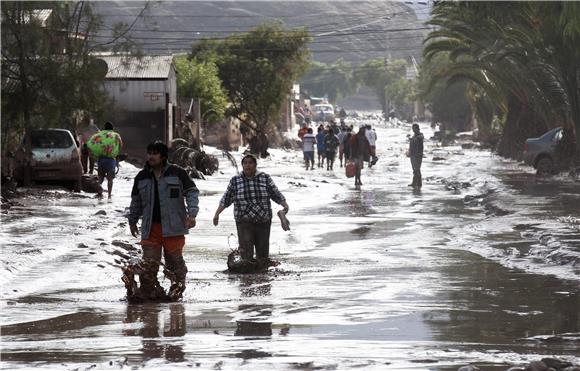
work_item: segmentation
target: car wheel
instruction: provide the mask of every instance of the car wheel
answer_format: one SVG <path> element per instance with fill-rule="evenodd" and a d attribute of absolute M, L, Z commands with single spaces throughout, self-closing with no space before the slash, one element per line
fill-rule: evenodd
<path fill-rule="evenodd" d="M 536 164 L 537 174 L 543 176 L 547 175 L 551 175 L 553 172 L 553 164 L 552 160 L 548 157 L 543 157 L 538 160 Z"/>

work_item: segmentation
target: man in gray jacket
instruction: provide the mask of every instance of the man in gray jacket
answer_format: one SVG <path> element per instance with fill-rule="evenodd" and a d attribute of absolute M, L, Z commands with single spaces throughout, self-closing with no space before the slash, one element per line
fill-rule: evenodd
<path fill-rule="evenodd" d="M 418 124 L 413 124 L 412 128 L 414 135 L 410 138 L 408 154 L 410 158 L 413 172 L 413 178 L 412 183 L 408 185 L 418 189 L 422 187 L 422 182 L 421 167 L 423 156 L 423 145 L 424 137 L 421 132 Z"/>
<path fill-rule="evenodd" d="M 143 259 L 151 263 L 146 265 L 150 270 L 145 274 L 141 275 L 141 292 L 151 299 L 155 299 L 159 285 L 157 277 L 162 250 L 165 258 L 165 272 L 173 282 L 167 295 L 174 301 L 180 299 L 185 288 L 185 281 L 187 270 L 182 254 L 185 243 L 185 236 L 190 228 L 195 227 L 198 210 L 198 200 L 199 192 L 195 184 L 184 169 L 167 161 L 168 153 L 168 147 L 162 142 L 158 141 L 147 146 L 148 160 L 143 170 L 139 172 L 135 179 L 131 195 L 130 212 L 128 218 L 131 232 L 134 237 L 138 236 L 139 230 L 137 226 L 138 219 L 142 216 L 141 231 L 141 243 L 143 251 Z M 184 203 L 184 198 L 187 204 L 187 209 Z"/>

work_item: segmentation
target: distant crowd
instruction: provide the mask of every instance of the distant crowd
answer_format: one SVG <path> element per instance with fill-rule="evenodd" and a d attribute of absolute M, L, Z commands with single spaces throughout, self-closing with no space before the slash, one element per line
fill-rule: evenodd
<path fill-rule="evenodd" d="M 298 130 L 298 136 L 301 141 L 305 164 L 306 169 L 314 170 L 315 162 L 318 168 L 324 168 L 326 161 L 326 170 L 333 170 L 337 155 L 340 162 L 340 167 L 347 166 L 347 163 L 354 163 L 354 169 L 355 185 L 360 185 L 360 172 L 364 162 L 368 162 L 368 166 L 371 167 L 379 160 L 376 154 L 376 147 L 377 135 L 375 130 L 369 125 L 361 126 L 355 134 L 353 125 L 347 125 L 342 117 L 339 124 L 334 120 L 327 124 L 320 122 L 315 135 L 313 130 L 307 122 Z M 347 176 L 349 176 L 349 169 L 347 169 Z M 317 156 L 315 157 L 315 148 Z"/>

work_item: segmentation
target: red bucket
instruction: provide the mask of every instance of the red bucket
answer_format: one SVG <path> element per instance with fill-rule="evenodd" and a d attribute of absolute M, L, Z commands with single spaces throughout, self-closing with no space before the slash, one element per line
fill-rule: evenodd
<path fill-rule="evenodd" d="M 354 163 L 355 162 L 348 162 L 345 167 L 345 173 L 347 178 L 351 178 L 355 176 L 356 172 L 356 167 Z"/>

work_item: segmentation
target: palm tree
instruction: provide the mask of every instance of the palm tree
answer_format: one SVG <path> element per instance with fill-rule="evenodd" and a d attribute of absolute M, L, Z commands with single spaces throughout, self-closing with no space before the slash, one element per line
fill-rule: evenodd
<path fill-rule="evenodd" d="M 576 137 L 580 131 L 580 122 L 578 115 L 578 69 L 580 65 L 577 52 L 568 40 L 577 38 L 580 33 L 576 18 L 563 15 L 565 11 L 580 10 L 579 6 L 560 3 L 509 2 L 504 3 L 462 2 L 440 2 L 435 5 L 430 23 L 438 28 L 429 34 L 425 42 L 424 56 L 428 62 L 443 53 L 450 61 L 432 74 L 430 88 L 438 81 L 445 80 L 450 83 L 460 80 L 470 81 L 470 89 L 479 89 L 485 96 L 479 101 L 492 103 L 497 114 L 505 119 L 502 143 L 499 148 L 500 154 L 515 157 L 520 151 L 514 143 L 522 144 L 526 137 L 540 133 L 547 127 L 561 125 L 571 129 L 576 128 Z M 489 115 L 479 118 L 489 121 Z"/>

